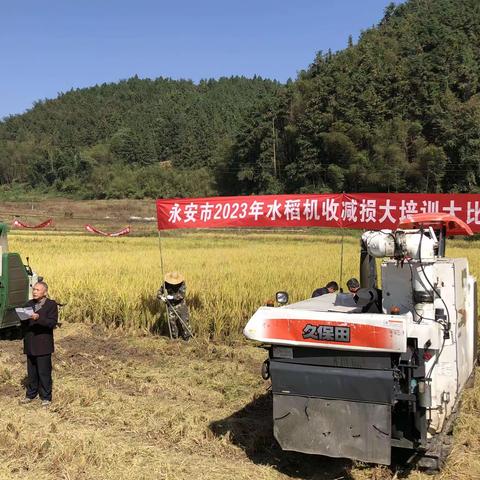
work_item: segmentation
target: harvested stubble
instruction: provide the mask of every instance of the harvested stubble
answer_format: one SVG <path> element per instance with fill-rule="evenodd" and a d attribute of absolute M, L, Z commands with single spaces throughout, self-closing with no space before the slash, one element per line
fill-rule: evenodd
<path fill-rule="evenodd" d="M 177 343 L 149 335 L 138 335 L 155 325 L 159 305 L 153 300 L 160 281 L 158 240 L 154 238 L 107 239 L 81 236 L 17 234 L 11 236 L 11 249 L 30 256 L 33 265 L 51 285 L 52 296 L 66 303 L 63 319 L 92 325 L 66 324 L 57 331 L 58 345 L 55 363 L 55 403 L 49 411 L 42 411 L 37 404 L 20 408 L 15 401 L 21 396 L 24 369 L 19 342 L 0 341 L 0 479 L 122 479 L 245 478 L 274 479 L 287 478 L 381 480 L 394 479 L 395 472 L 385 467 L 373 468 L 349 462 L 280 452 L 272 440 L 269 399 L 258 370 L 265 353 L 240 340 L 239 332 L 252 311 L 276 290 L 287 289 L 294 300 L 309 295 L 314 288 L 339 277 L 339 237 L 275 233 L 269 234 L 196 234 L 164 239 L 165 268 L 181 270 L 187 276 L 194 328 L 200 335 L 199 343 Z M 456 428 L 454 450 L 440 479 L 480 479 L 480 388 L 478 381 L 474 389 L 465 392 L 462 413 Z M 358 238 L 345 238 L 344 280 L 358 272 Z M 474 243 L 453 242 L 448 252 L 453 256 L 468 255 L 473 272 L 480 272 L 478 249 Z M 432 478 L 415 472 L 396 478 L 421 479 Z M 99 325 L 119 325 L 126 331 L 106 329 Z"/>

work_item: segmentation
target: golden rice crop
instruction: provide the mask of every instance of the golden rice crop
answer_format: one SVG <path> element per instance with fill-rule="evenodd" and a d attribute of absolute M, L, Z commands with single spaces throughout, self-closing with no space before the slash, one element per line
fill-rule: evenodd
<path fill-rule="evenodd" d="M 266 353 L 246 342 L 210 342 L 201 337 L 198 342 L 175 342 L 149 335 L 129 335 L 117 330 L 77 323 L 65 325 L 56 332 L 54 405 L 48 410 L 41 410 L 38 404 L 20 407 L 15 400 L 25 393 L 21 381 L 25 374 L 20 341 L 0 341 L 0 479 L 67 479 L 72 480 L 117 479 L 234 479 L 337 478 L 391 480 L 398 478 L 425 480 L 431 477 L 419 472 L 396 472 L 392 468 L 280 451 L 272 439 L 271 410 L 265 382 L 260 378 L 259 367 Z M 179 270 L 186 275 L 193 327 L 203 337 L 239 338 L 243 326 L 251 313 L 277 290 L 286 288 L 294 301 L 310 295 L 312 290 L 330 280 L 339 280 L 340 238 L 334 234 L 201 232 L 171 236 L 162 240 L 166 270 Z M 108 238 L 15 232 L 11 236 L 10 249 L 29 256 L 33 267 L 50 283 L 52 297 L 67 303 L 62 314 L 66 320 L 148 331 L 157 324 L 160 306 L 154 298 L 161 280 L 158 238 Z M 453 451 L 438 480 L 472 480 L 480 478 L 480 389 L 477 375 L 476 387 L 463 393 L 463 407 L 455 429 Z M 473 273 L 480 274 L 479 248 L 475 242 L 451 241 L 448 253 L 453 256 L 468 256 Z M 358 237 L 345 237 L 343 282 L 358 271 Z"/>
<path fill-rule="evenodd" d="M 219 233 L 198 232 L 171 236 L 161 239 L 165 271 L 178 270 L 185 274 L 193 328 L 198 334 L 219 337 L 238 336 L 251 313 L 279 290 L 288 290 L 293 301 L 308 297 L 314 288 L 322 286 L 329 280 L 340 281 L 340 236 L 333 234 L 312 234 L 285 232 L 245 233 Z M 52 297 L 67 304 L 63 311 L 64 318 L 76 322 L 98 323 L 130 329 L 135 328 L 151 330 L 161 326 L 161 305 L 156 299 L 156 292 L 161 283 L 159 242 L 157 237 L 112 238 L 13 232 L 10 238 L 10 249 L 21 253 L 23 258 L 29 255 L 33 268 L 50 284 Z M 344 240 L 343 285 L 350 276 L 358 276 L 359 242 L 358 237 L 346 236 Z M 453 256 L 467 256 L 473 273 L 480 273 L 480 256 L 477 242 L 453 241 L 447 253 Z"/>

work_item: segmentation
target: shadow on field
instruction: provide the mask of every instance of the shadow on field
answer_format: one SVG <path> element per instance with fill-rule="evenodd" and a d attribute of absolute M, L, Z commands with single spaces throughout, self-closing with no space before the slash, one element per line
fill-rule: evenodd
<path fill-rule="evenodd" d="M 165 309 L 162 303 L 155 296 L 151 295 L 141 295 L 140 302 L 143 310 L 148 311 L 151 315 L 155 316 L 156 319 L 150 327 L 149 330 L 151 334 L 158 335 L 168 335 L 168 329 L 165 320 Z"/>
<path fill-rule="evenodd" d="M 2 329 L 0 331 L 0 340 L 19 340 L 23 339 L 23 333 L 21 328 L 19 327 L 8 327 L 10 328 Z"/>
<path fill-rule="evenodd" d="M 354 480 L 349 472 L 352 467 L 352 461 L 344 459 L 334 459 L 329 457 L 309 455 L 293 452 L 282 451 L 273 436 L 272 407 L 272 397 L 270 392 L 256 398 L 240 410 L 228 417 L 211 423 L 210 428 L 216 437 L 227 436 L 231 442 L 244 450 L 246 454 L 254 463 L 272 466 L 280 472 L 292 478 L 331 480 Z"/>

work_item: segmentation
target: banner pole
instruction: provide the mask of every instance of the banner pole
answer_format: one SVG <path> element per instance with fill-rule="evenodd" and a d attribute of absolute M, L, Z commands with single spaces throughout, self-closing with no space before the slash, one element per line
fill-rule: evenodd
<path fill-rule="evenodd" d="M 344 230 L 342 225 L 341 230 L 341 250 L 340 269 L 340 289 L 343 282 L 343 269 L 344 249 Z"/>
<path fill-rule="evenodd" d="M 343 285 L 343 269 L 344 249 L 344 223 L 343 214 L 340 218 L 341 238 L 341 249 L 340 256 L 341 254 L 340 265 L 340 277 L 339 275 L 340 284 L 339 288 L 340 290 L 342 283 Z M 343 192 L 342 195 L 342 206 L 343 204 L 343 200 L 345 196 L 345 192 Z"/>
<path fill-rule="evenodd" d="M 164 270 L 163 254 L 162 247 L 161 239 L 160 230 L 157 230 L 158 232 L 159 248 L 160 260 L 160 264 L 162 283 L 163 293 L 166 295 L 165 279 Z M 165 305 L 165 316 L 168 327 L 169 335 L 169 336 L 172 341 L 173 337 L 171 327 L 168 316 L 168 310 L 166 304 Z"/>

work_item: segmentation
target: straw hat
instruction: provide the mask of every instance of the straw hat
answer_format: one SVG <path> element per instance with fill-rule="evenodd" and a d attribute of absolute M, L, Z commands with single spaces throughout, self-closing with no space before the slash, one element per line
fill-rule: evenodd
<path fill-rule="evenodd" d="M 166 273 L 164 278 L 165 282 L 170 284 L 173 285 L 177 285 L 183 282 L 184 282 L 184 278 L 182 274 L 176 271 L 172 272 L 170 272 Z"/>

